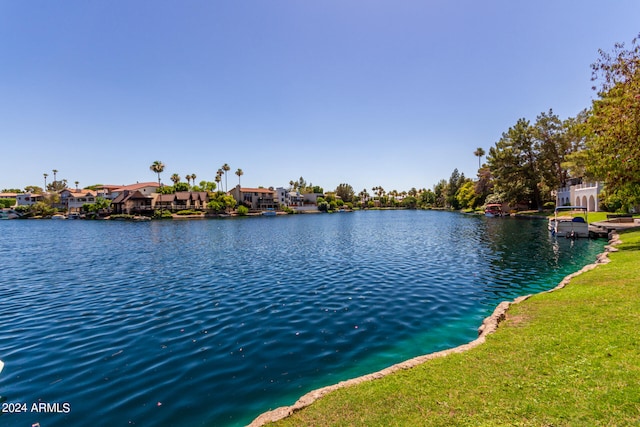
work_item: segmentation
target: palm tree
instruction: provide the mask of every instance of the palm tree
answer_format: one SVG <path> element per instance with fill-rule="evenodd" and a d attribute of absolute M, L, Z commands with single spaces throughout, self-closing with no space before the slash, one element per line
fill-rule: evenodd
<path fill-rule="evenodd" d="M 164 171 L 165 165 L 160 161 L 157 160 L 153 162 L 154 163 L 150 166 L 150 170 L 158 174 L 158 183 L 161 187 L 161 183 L 160 174 Z"/>
<path fill-rule="evenodd" d="M 188 173 L 185 177 L 186 181 L 187 180 L 189 187 L 191 187 L 191 177 Z"/>
<path fill-rule="evenodd" d="M 474 151 L 474 155 L 478 157 L 479 166 L 479 170 L 481 167 L 481 157 L 485 155 L 485 151 L 483 148 L 479 147 Z"/>
<path fill-rule="evenodd" d="M 217 173 L 215 179 L 216 184 L 217 182 L 217 186 L 218 188 L 220 187 L 221 175 L 220 173 Z M 220 191 L 222 190 L 217 190 Z"/>
<path fill-rule="evenodd" d="M 48 175 L 49 174 L 45 173 L 43 174 L 44 178 L 44 190 L 46 193 L 47 189 L 47 184 L 46 182 Z"/>
<path fill-rule="evenodd" d="M 52 171 L 54 175 L 54 182 L 57 181 L 57 174 L 58 170 L 57 169 L 53 169 Z"/>
<path fill-rule="evenodd" d="M 222 167 L 223 173 L 224 171 L 225 181 L 225 191 L 228 191 L 227 174 L 227 173 L 230 169 L 230 167 L 226 162 Z"/>
<path fill-rule="evenodd" d="M 76 187 L 76 192 L 78 189 L 79 181 L 76 181 L 74 182 Z"/>
<path fill-rule="evenodd" d="M 238 168 L 236 172 L 234 173 L 238 176 L 239 182 L 239 187 L 241 184 L 241 176 L 245 173 L 243 173 L 242 169 Z"/>
<path fill-rule="evenodd" d="M 174 187 L 179 181 L 180 183 L 181 178 L 177 173 L 173 173 L 170 178 L 171 180 L 174 184 Z"/>
<path fill-rule="evenodd" d="M 196 183 L 196 174 L 194 173 L 195 174 L 191 174 L 191 179 L 193 182 L 194 187 Z"/>

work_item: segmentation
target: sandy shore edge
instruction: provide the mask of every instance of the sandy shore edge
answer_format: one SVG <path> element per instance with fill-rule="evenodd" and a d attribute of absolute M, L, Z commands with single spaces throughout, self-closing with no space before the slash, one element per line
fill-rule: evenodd
<path fill-rule="evenodd" d="M 416 357 L 376 372 L 340 382 L 334 385 L 328 386 L 308 392 L 292 405 L 282 407 L 263 413 L 253 420 L 247 427 L 260 427 L 268 423 L 283 419 L 308 406 L 323 396 L 336 390 L 352 386 L 367 381 L 378 379 L 398 371 L 412 368 L 429 360 L 469 350 L 476 347 L 485 342 L 487 336 L 497 330 L 500 323 L 505 320 L 507 311 L 512 304 L 517 304 L 531 297 L 533 294 L 519 297 L 510 302 L 506 301 L 501 302 L 490 316 L 484 319 L 478 330 L 479 334 L 475 340 L 457 347 Z M 554 288 L 540 293 L 552 292 L 565 287 L 573 278 L 602 264 L 610 262 L 607 254 L 618 250 L 615 246 L 621 243 L 618 233 L 613 232 L 604 252 L 598 255 L 595 262 L 587 265 L 578 271 L 567 276 Z"/>

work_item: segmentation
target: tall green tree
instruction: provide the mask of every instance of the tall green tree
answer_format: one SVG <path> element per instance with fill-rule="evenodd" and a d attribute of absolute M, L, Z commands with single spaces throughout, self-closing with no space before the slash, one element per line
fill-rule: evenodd
<path fill-rule="evenodd" d="M 477 158 L 478 156 L 478 169 L 482 168 L 481 167 L 481 158 L 486 154 L 484 149 L 480 147 L 478 147 L 474 152 L 474 154 Z"/>
<path fill-rule="evenodd" d="M 599 99 L 593 100 L 591 112 L 587 120 L 586 127 L 585 173 L 595 179 L 604 181 L 608 194 L 618 196 L 629 207 L 640 203 L 640 35 L 633 39 L 631 47 L 627 50 L 623 43 L 617 43 L 611 53 L 599 51 L 600 57 L 592 66 L 592 81 L 601 83 L 598 92 Z"/>
<path fill-rule="evenodd" d="M 421 207 L 429 207 L 434 205 L 435 203 L 436 198 L 435 194 L 432 190 L 428 189 L 423 189 L 419 194 L 419 203 Z"/>
<path fill-rule="evenodd" d="M 471 208 L 475 206 L 476 198 L 477 196 L 474 189 L 474 182 L 470 179 L 466 179 L 462 185 L 461 185 L 456 194 L 457 201 L 460 209 Z"/>
<path fill-rule="evenodd" d="M 493 193 L 494 186 L 490 168 L 486 165 L 478 170 L 477 179 L 474 186 L 474 191 L 476 195 L 475 203 L 475 207 L 480 206 L 484 204 L 486 199 L 489 195 Z"/>
<path fill-rule="evenodd" d="M 244 173 L 242 169 L 240 168 L 238 168 L 235 173 L 238 177 L 238 184 L 240 187 L 241 183 L 241 177 Z"/>
<path fill-rule="evenodd" d="M 462 175 L 456 167 L 452 173 L 449 179 L 448 186 L 447 184 L 445 195 L 446 206 L 450 207 L 454 209 L 459 209 L 460 207 L 457 197 L 458 191 L 466 180 L 463 173 Z"/>
<path fill-rule="evenodd" d="M 194 191 L 204 191 L 212 193 L 216 190 L 217 186 L 215 182 L 206 181 L 202 180 L 204 181 L 200 181 L 199 185 L 197 186 L 194 185 L 193 190 Z"/>
<path fill-rule="evenodd" d="M 340 183 L 337 187 L 335 191 L 336 195 L 340 197 L 341 198 L 343 202 L 347 203 L 352 202 L 355 195 L 354 189 L 351 185 L 344 183 Z"/>
<path fill-rule="evenodd" d="M 220 170 L 218 170 L 216 174 L 215 180 L 216 184 L 217 187 L 220 188 L 220 183 L 222 178 L 222 171 Z M 219 192 L 223 191 L 220 189 Z"/>
<path fill-rule="evenodd" d="M 538 151 L 537 158 L 539 165 L 540 178 L 539 185 L 543 198 L 550 198 L 551 191 L 556 189 L 566 182 L 568 178 L 568 172 L 564 165 L 566 157 L 571 153 L 572 147 L 571 140 L 567 131 L 567 125 L 561 121 L 559 117 L 551 110 L 547 113 L 541 113 L 537 118 L 533 128 L 533 135 L 535 139 L 535 144 Z"/>
<path fill-rule="evenodd" d="M 160 187 L 161 185 L 161 181 L 160 174 L 164 171 L 165 167 L 164 163 L 158 160 L 155 160 L 150 167 L 150 170 L 157 174 L 158 176 L 158 183 Z"/>
<path fill-rule="evenodd" d="M 446 179 L 442 179 L 437 183 L 435 184 L 433 190 L 435 199 L 434 206 L 439 207 L 445 207 L 446 202 L 447 188 L 448 185 Z"/>
<path fill-rule="evenodd" d="M 494 191 L 501 194 L 505 202 L 513 204 L 520 202 L 527 202 L 530 207 L 542 209 L 542 200 L 540 188 L 541 174 L 538 158 L 538 152 L 539 148 L 534 135 L 534 129 L 528 120 L 521 118 L 516 124 L 503 134 L 501 138 L 490 150 L 487 158 L 494 180 Z"/>
<path fill-rule="evenodd" d="M 225 192 L 229 191 L 228 190 L 228 186 L 227 173 L 231 168 L 230 167 L 226 162 L 221 168 L 224 174 L 225 180 Z"/>

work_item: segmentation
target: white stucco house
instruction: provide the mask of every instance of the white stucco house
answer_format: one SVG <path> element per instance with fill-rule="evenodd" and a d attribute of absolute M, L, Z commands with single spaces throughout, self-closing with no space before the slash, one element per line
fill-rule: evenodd
<path fill-rule="evenodd" d="M 588 182 L 583 182 L 581 178 L 570 180 L 564 187 L 560 188 L 556 191 L 556 206 L 581 206 L 586 207 L 588 211 L 595 212 L 600 211 L 599 196 L 603 188 L 603 184 L 599 182 L 592 183 Z"/>
<path fill-rule="evenodd" d="M 39 201 L 43 201 L 44 197 L 44 194 L 26 193 L 20 193 L 16 195 L 16 206 L 30 206 L 34 204 Z"/>

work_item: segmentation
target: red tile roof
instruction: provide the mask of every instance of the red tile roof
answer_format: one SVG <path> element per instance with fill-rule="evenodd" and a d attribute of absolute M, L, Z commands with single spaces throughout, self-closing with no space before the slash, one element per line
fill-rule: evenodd
<path fill-rule="evenodd" d="M 122 186 L 117 188 L 112 188 L 112 191 L 116 192 L 128 190 L 132 191 L 133 190 L 137 190 L 146 187 L 159 187 L 159 184 L 156 182 L 143 182 L 145 183 L 141 183 L 131 184 L 126 186 Z"/>
<path fill-rule="evenodd" d="M 273 190 L 271 190 L 267 188 L 240 188 L 241 192 L 246 193 L 256 193 L 254 192 L 263 193 L 269 193 L 273 194 L 276 192 Z"/>

